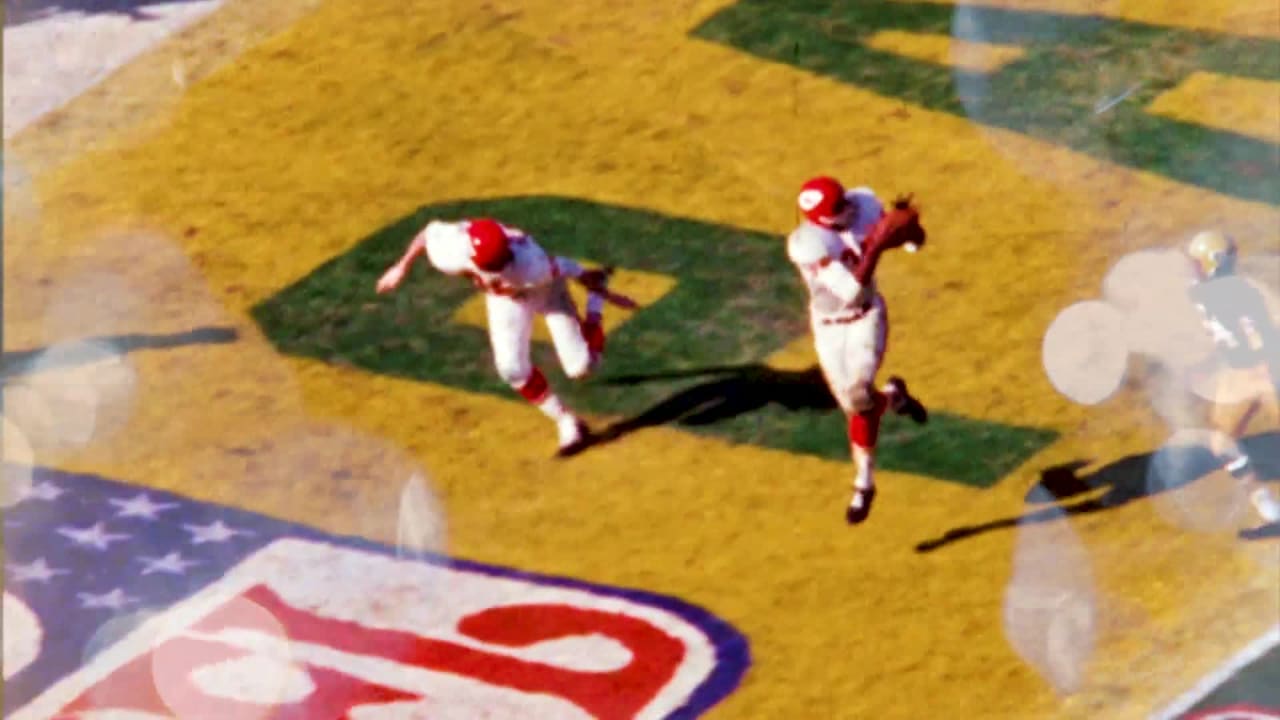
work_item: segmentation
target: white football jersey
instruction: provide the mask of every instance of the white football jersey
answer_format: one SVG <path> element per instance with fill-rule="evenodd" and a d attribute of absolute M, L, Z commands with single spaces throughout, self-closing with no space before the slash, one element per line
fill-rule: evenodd
<path fill-rule="evenodd" d="M 867 235 L 884 214 L 884 207 L 873 191 L 865 186 L 848 190 L 845 197 L 856 209 L 853 223 L 848 230 L 837 232 L 806 222 L 796 229 L 788 239 L 788 257 L 799 270 L 809 290 L 811 312 L 818 318 L 837 317 L 848 314 L 870 303 L 878 292 L 874 278 L 864 285 L 856 280 L 851 271 L 862 256 L 863 242 Z"/>
<path fill-rule="evenodd" d="M 876 293 L 874 281 L 864 285 L 858 282 L 851 272 L 859 249 L 850 247 L 841 233 L 806 222 L 794 230 L 788 238 L 787 245 L 788 257 L 799 271 L 809 291 L 811 312 L 818 317 L 835 317 L 850 313 L 870 302 Z"/>
<path fill-rule="evenodd" d="M 429 223 L 423 232 L 427 256 L 432 265 L 441 272 L 450 275 L 468 275 L 478 278 L 487 290 L 505 294 L 513 291 L 528 290 L 548 285 L 558 277 L 555 261 L 536 241 L 518 228 L 503 226 L 511 240 L 513 261 L 499 273 L 485 272 L 476 267 L 471 259 L 471 243 L 466 221 L 453 222 L 436 220 Z"/>

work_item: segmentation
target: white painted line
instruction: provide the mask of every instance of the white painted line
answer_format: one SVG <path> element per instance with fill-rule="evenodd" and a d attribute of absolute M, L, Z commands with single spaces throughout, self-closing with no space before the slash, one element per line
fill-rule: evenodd
<path fill-rule="evenodd" d="M 4 30 L 4 111 L 3 138 L 8 140 L 37 120 L 74 99 L 138 56 L 222 5 L 223 0 L 199 0 L 149 3 L 142 0 L 133 0 L 130 12 L 61 12 L 6 26 Z"/>
<path fill-rule="evenodd" d="M 1149 720 L 1171 720 L 1183 714 L 1223 684 L 1244 667 L 1253 662 L 1276 646 L 1280 646 L 1280 624 L 1277 624 L 1263 635 L 1252 642 L 1221 666 L 1204 678 L 1193 688 L 1177 698 L 1173 703 L 1159 712 L 1150 716 Z"/>
<path fill-rule="evenodd" d="M 1121 94 L 1109 100 L 1102 101 L 1095 105 L 1095 115 L 1100 115 L 1111 109 L 1130 96 L 1139 89 L 1142 83 L 1138 83 L 1133 85 Z"/>

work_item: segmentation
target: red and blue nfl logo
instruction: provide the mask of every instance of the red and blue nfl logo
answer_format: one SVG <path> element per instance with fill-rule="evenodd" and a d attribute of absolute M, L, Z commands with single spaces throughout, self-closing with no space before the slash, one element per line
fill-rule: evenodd
<path fill-rule="evenodd" d="M 96 477 L 37 469 L 35 484 L 24 500 L 6 514 L 5 715 L 16 720 L 152 720 L 177 717 L 186 720 L 372 720 L 400 718 L 586 719 L 697 718 L 738 686 L 750 662 L 748 642 L 736 629 L 702 609 L 669 597 L 432 556 L 404 559 L 395 549 Z"/>

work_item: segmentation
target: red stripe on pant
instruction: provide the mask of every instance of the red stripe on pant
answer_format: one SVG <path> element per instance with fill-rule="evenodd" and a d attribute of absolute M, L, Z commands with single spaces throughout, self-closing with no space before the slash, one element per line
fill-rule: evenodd
<path fill-rule="evenodd" d="M 526 380 L 518 389 L 519 394 L 531 403 L 537 405 L 543 402 L 546 398 L 549 392 L 549 386 L 545 377 L 538 367 L 534 367 Z"/>
<path fill-rule="evenodd" d="M 589 312 L 581 323 L 581 330 L 590 352 L 597 355 L 603 352 L 605 344 L 605 337 L 602 326 L 602 319 L 600 314 Z"/>
<path fill-rule="evenodd" d="M 851 415 L 848 420 L 848 435 L 851 444 L 864 449 L 872 449 L 876 447 L 881 419 L 887 407 L 887 397 L 878 390 L 872 389 L 872 407 L 862 412 Z"/>

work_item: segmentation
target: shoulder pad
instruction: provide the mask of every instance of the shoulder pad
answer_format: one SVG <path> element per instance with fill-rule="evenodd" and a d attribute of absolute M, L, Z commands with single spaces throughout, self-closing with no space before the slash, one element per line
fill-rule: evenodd
<path fill-rule="evenodd" d="M 471 268 L 470 255 L 470 243 L 465 231 L 459 224 L 436 220 L 429 223 L 424 232 L 424 243 L 429 262 L 442 271 L 452 274 Z"/>
<path fill-rule="evenodd" d="M 884 213 L 884 204 L 869 187 L 861 186 L 849 191 L 846 195 L 846 200 L 858 207 L 858 217 L 863 219 L 870 218 L 877 218 Z"/>
<path fill-rule="evenodd" d="M 789 258 L 795 263 L 803 265 L 811 264 L 830 256 L 830 247 L 842 245 L 838 234 L 832 231 L 806 222 L 794 230 L 788 238 L 787 248 Z"/>

